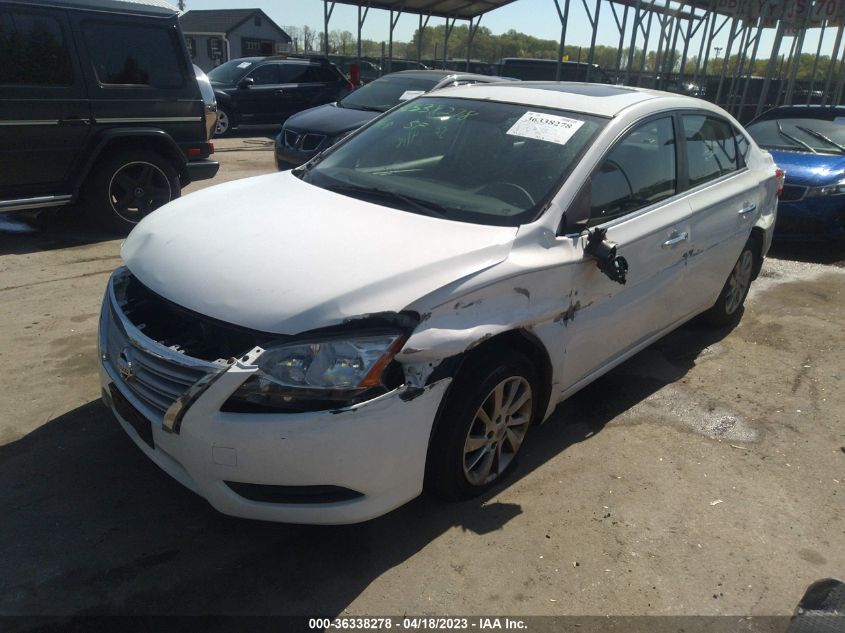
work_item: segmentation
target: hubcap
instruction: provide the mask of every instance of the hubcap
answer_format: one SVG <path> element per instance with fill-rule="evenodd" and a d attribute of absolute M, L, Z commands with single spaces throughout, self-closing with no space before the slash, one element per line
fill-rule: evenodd
<path fill-rule="evenodd" d="M 753 256 L 750 250 L 744 250 L 732 271 L 728 281 L 728 291 L 726 296 L 725 309 L 728 314 L 733 314 L 741 305 L 750 284 L 751 280 L 753 265 Z"/>
<path fill-rule="evenodd" d="M 166 174 L 157 166 L 151 163 L 140 161 L 126 164 L 116 171 L 110 182 L 109 189 L 109 200 L 116 214 L 127 222 L 136 223 L 146 215 L 166 203 L 170 201 L 172 195 L 171 184 Z"/>
<path fill-rule="evenodd" d="M 216 129 L 216 134 L 219 135 L 225 134 L 228 129 L 229 125 L 228 120 L 228 116 L 224 110 L 218 110 L 218 115 Z"/>
<path fill-rule="evenodd" d="M 525 378 L 518 376 L 512 376 L 502 381 L 490 392 L 476 412 L 465 441 L 463 460 L 463 471 L 469 483 L 476 486 L 482 486 L 495 480 L 506 470 L 521 447 L 530 422 L 533 404 L 531 386 Z"/>

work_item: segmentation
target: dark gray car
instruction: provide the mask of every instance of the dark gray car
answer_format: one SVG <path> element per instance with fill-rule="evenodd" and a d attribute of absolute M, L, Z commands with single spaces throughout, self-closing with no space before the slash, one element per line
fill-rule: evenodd
<path fill-rule="evenodd" d="M 462 73 L 446 70 L 414 70 L 388 74 L 362 87 L 336 102 L 305 110 L 288 118 L 276 140 L 275 153 L 278 170 L 288 169 L 302 164 L 327 147 L 399 103 L 442 87 L 473 83 L 487 83 L 499 81 L 513 81 L 500 77 Z"/>

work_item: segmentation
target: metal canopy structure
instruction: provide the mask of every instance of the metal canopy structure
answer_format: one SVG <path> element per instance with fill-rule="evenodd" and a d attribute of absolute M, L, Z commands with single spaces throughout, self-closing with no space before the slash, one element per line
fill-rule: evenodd
<path fill-rule="evenodd" d="M 614 69 L 624 84 L 633 85 L 665 88 L 668 79 L 683 88 L 688 82 L 699 90 L 700 82 L 708 83 L 711 50 L 715 50 L 719 63 L 718 82 L 706 96 L 743 120 L 758 113 L 768 106 L 801 102 L 840 103 L 845 89 L 845 0 L 581 0 L 591 32 L 588 63 L 593 63 L 602 6 L 609 7 L 619 35 Z M 389 11 L 389 42 L 387 56 L 382 42 L 382 54 L 389 73 L 393 52 L 393 34 L 402 13 L 418 15 L 417 60 L 422 59 L 422 36 L 432 16 L 446 19 L 442 52 L 444 68 L 448 59 L 449 39 L 457 20 L 468 20 L 469 28 L 466 50 L 466 66 L 469 71 L 473 39 L 484 14 L 512 3 L 517 0 L 324 0 L 324 53 L 328 55 L 329 20 L 337 3 L 356 6 L 358 11 L 358 60 L 361 56 L 361 32 L 370 8 Z M 821 29 L 808 90 L 796 91 L 798 69 L 807 30 Z M 557 61 L 557 79 L 561 77 L 572 0 L 551 0 L 558 15 L 561 27 Z M 764 77 L 754 76 L 760 42 L 766 29 L 775 29 L 774 42 Z M 836 33 L 827 69 L 822 78 L 816 77 L 826 29 L 835 29 Z M 727 44 L 723 47 L 712 46 L 727 25 Z M 655 53 L 653 66 L 645 72 L 650 50 Z M 790 39 L 788 56 L 780 53 L 785 39 Z M 688 59 L 694 59 L 694 70 L 688 71 Z M 729 70 L 728 60 L 733 56 L 736 65 Z M 695 36 L 698 40 L 697 52 L 692 46 Z"/>
<path fill-rule="evenodd" d="M 485 13 L 510 4 L 517 0 L 370 0 L 335 0 L 329 4 L 335 3 L 381 9 L 401 13 L 407 13 L 454 19 L 463 19 L 468 20 L 477 18 Z"/>

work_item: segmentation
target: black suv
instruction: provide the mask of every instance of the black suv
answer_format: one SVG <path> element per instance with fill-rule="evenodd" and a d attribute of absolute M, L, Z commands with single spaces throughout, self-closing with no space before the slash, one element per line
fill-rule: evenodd
<path fill-rule="evenodd" d="M 349 81 L 334 65 L 324 58 L 272 57 L 247 57 L 228 61 L 208 73 L 218 104 L 218 119 L 216 134 L 221 137 L 241 124 L 281 124 L 291 115 L 302 110 L 341 99 L 353 89 Z"/>
<path fill-rule="evenodd" d="M 80 199 L 81 210 L 103 228 L 125 231 L 152 210 L 180 195 L 181 188 L 193 180 L 214 177 L 219 163 L 208 159 L 214 148 L 209 141 L 215 121 L 213 110 L 203 101 L 174 10 L 155 5 L 113 0 L 0 0 L 0 147 L 0 212 L 64 206 Z"/>

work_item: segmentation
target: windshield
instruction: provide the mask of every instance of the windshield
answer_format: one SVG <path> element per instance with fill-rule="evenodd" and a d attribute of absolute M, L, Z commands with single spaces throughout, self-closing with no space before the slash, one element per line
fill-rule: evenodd
<path fill-rule="evenodd" d="M 747 130 L 758 144 L 765 149 L 786 150 L 832 154 L 845 154 L 845 117 L 836 117 L 831 120 L 827 119 L 790 117 L 759 121 L 748 126 Z"/>
<path fill-rule="evenodd" d="M 208 76 L 211 81 L 234 84 L 247 72 L 255 65 L 255 62 L 239 59 L 235 59 L 227 62 L 209 71 Z"/>
<path fill-rule="evenodd" d="M 551 109 L 464 99 L 422 97 L 399 107 L 328 152 L 323 159 L 307 165 L 297 173 L 305 181 L 320 187 L 402 210 L 473 223 L 513 227 L 535 219 L 604 124 L 603 118 Z"/>
<path fill-rule="evenodd" d="M 379 111 L 383 112 L 398 104 L 402 100 L 407 100 L 432 89 L 443 77 L 420 78 L 397 76 L 386 76 L 366 85 L 351 93 L 340 102 L 343 107 L 348 108 Z"/>

